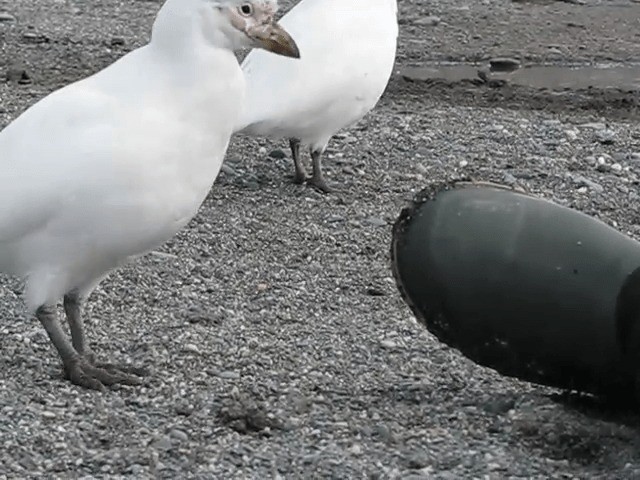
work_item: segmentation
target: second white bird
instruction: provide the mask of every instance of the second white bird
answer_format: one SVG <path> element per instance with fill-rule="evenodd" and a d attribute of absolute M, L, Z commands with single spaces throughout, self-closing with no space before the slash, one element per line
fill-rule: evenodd
<path fill-rule="evenodd" d="M 306 182 L 324 191 L 331 191 L 321 172 L 321 157 L 333 135 L 358 121 L 374 108 L 387 86 L 395 60 L 398 32 L 396 0 L 302 0 L 279 23 L 295 38 L 301 52 L 301 60 L 295 60 L 269 55 L 259 50 L 251 51 L 242 64 L 246 79 L 247 95 L 246 107 L 236 130 L 249 135 L 290 139 L 295 171 L 294 179 L 298 184 Z M 310 146 L 313 163 L 313 176 L 308 180 L 300 160 L 300 143 Z"/>

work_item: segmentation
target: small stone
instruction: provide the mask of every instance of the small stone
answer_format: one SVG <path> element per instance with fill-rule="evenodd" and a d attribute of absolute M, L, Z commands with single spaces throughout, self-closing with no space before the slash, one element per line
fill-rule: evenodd
<path fill-rule="evenodd" d="M 492 399 L 483 404 L 482 407 L 487 413 L 496 414 L 504 414 L 515 407 L 515 399 L 507 397 L 508 398 L 502 398 Z"/>
<path fill-rule="evenodd" d="M 0 12 L 0 22 L 12 22 L 16 21 L 16 17 L 15 17 L 7 12 Z"/>
<path fill-rule="evenodd" d="M 614 143 L 615 143 L 615 134 L 612 130 L 604 129 L 606 130 L 601 130 L 597 131 L 595 135 L 598 142 L 599 141 L 601 144 L 606 145 L 610 145 Z"/>
<path fill-rule="evenodd" d="M 460 168 L 464 168 L 468 166 L 468 164 L 469 164 L 467 160 L 463 160 L 459 162 L 459 166 Z"/>
<path fill-rule="evenodd" d="M 437 16 L 430 15 L 425 17 L 424 17 L 417 20 L 415 22 L 416 25 L 425 26 L 436 26 L 441 23 L 441 18 Z"/>
<path fill-rule="evenodd" d="M 232 380 L 240 379 L 240 374 L 236 372 L 230 371 L 224 371 L 218 373 L 217 376 L 223 379 Z"/>
<path fill-rule="evenodd" d="M 164 435 L 158 439 L 153 443 L 153 447 L 157 449 L 158 450 L 164 451 L 168 451 L 172 449 L 173 445 L 170 437 L 166 435 Z"/>
<path fill-rule="evenodd" d="M 48 411 L 43 411 L 41 415 L 42 415 L 43 418 L 49 419 L 53 419 L 57 417 L 57 416 L 54 412 Z"/>
<path fill-rule="evenodd" d="M 169 432 L 170 437 L 174 438 L 180 441 L 181 442 L 187 442 L 188 440 L 188 435 L 184 432 L 182 430 L 174 429 Z"/>
<path fill-rule="evenodd" d="M 590 122 L 592 123 L 587 123 L 580 125 L 580 127 L 585 128 L 597 130 L 605 130 L 607 126 L 603 123 Z"/>
<path fill-rule="evenodd" d="M 371 217 L 365 220 L 368 224 L 369 224 L 375 227 L 380 227 L 387 226 L 387 222 L 383 219 L 375 217 Z"/>
<path fill-rule="evenodd" d="M 516 59 L 508 57 L 498 57 L 492 58 L 489 62 L 491 67 L 491 71 L 498 72 L 511 72 L 516 70 L 520 68 L 520 61 Z"/>
<path fill-rule="evenodd" d="M 385 291 L 380 288 L 376 287 L 369 287 L 367 290 L 367 295 L 375 297 L 382 297 L 386 295 Z"/>
<path fill-rule="evenodd" d="M 568 130 L 564 132 L 566 133 L 565 134 L 569 140 L 574 141 L 578 139 L 578 132 L 577 132 L 573 130 Z"/>
<path fill-rule="evenodd" d="M 145 470 L 143 466 L 139 464 L 133 464 L 128 467 L 128 471 L 134 475 L 138 477 L 142 475 L 143 474 Z"/>
<path fill-rule="evenodd" d="M 235 176 L 236 172 L 233 168 L 226 164 L 223 164 L 221 168 L 221 170 L 224 174 L 233 176 L 234 174 Z"/>
<path fill-rule="evenodd" d="M 357 456 L 361 455 L 363 451 L 362 446 L 358 444 L 354 444 L 350 449 L 350 451 L 353 455 Z"/>
<path fill-rule="evenodd" d="M 282 159 L 286 158 L 286 153 L 280 149 L 275 149 L 277 150 L 274 150 L 269 153 L 269 157 L 275 159 Z"/>
<path fill-rule="evenodd" d="M 397 347 L 397 345 L 394 341 L 389 339 L 385 339 L 380 342 L 380 345 L 384 348 L 389 349 L 393 349 Z"/>
<path fill-rule="evenodd" d="M 183 351 L 187 353 L 191 353 L 199 355 L 201 353 L 199 349 L 196 345 L 192 344 L 187 344 L 183 346 Z"/>
<path fill-rule="evenodd" d="M 517 179 L 511 173 L 505 172 L 503 175 L 504 183 L 508 184 L 509 185 L 513 185 L 517 183 Z"/>
<path fill-rule="evenodd" d="M 29 84 L 33 82 L 30 75 L 25 69 L 21 68 L 9 68 L 6 74 L 6 81 L 21 84 Z"/>
<path fill-rule="evenodd" d="M 390 443 L 394 441 L 394 436 L 392 431 L 387 425 L 383 424 L 378 424 L 373 428 L 373 432 L 379 440 L 385 443 Z"/>
<path fill-rule="evenodd" d="M 580 188 L 577 190 L 582 193 L 586 193 L 588 189 L 589 189 L 598 193 L 602 193 L 604 190 L 603 186 L 583 176 L 576 175 L 571 177 L 573 180 Z"/>
<path fill-rule="evenodd" d="M 611 165 L 611 169 L 615 172 L 621 172 L 623 169 L 622 165 L 619 163 L 613 163 L 615 164 Z"/>
<path fill-rule="evenodd" d="M 415 470 L 419 470 L 428 467 L 430 462 L 428 457 L 426 453 L 422 452 L 415 452 L 406 457 L 406 459 L 408 468 Z"/>
<path fill-rule="evenodd" d="M 50 40 L 47 36 L 33 32 L 27 32 L 22 35 L 22 38 L 25 42 L 33 44 L 39 44 L 48 43 L 51 41 Z"/>

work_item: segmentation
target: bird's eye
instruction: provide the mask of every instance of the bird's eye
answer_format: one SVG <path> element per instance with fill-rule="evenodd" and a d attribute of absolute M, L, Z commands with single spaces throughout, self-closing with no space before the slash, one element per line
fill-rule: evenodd
<path fill-rule="evenodd" d="M 247 3 L 239 7 L 239 10 L 241 14 L 245 16 L 249 16 L 253 14 L 253 7 L 251 4 Z"/>

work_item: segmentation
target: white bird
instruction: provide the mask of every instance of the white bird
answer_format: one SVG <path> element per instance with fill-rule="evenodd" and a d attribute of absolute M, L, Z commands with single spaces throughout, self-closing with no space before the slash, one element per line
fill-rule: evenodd
<path fill-rule="evenodd" d="M 300 56 L 292 38 L 273 20 L 278 0 L 168 0 L 157 14 L 149 44 L 130 53 L 95 75 L 54 92 L 28 109 L 0 133 L 0 271 L 26 278 L 26 305 L 42 323 L 61 358 L 67 378 L 81 386 L 97 389 L 116 383 L 136 384 L 140 380 L 124 369 L 96 364 L 85 340 L 80 309 L 83 300 L 111 270 L 165 242 L 189 222 L 196 213 L 218 175 L 243 98 L 243 75 L 233 50 L 244 47 L 261 47 L 287 56 Z M 69 342 L 57 319 L 56 304 L 62 298 L 73 341 Z"/>
<path fill-rule="evenodd" d="M 331 138 L 340 130 L 357 122 L 376 106 L 387 85 L 395 62 L 398 32 L 396 0 L 303 0 L 281 19 L 280 24 L 295 38 L 301 53 L 301 59 L 297 61 L 266 55 L 256 50 L 249 53 L 241 65 L 246 77 L 247 97 L 246 107 L 235 130 L 247 135 L 289 139 L 295 168 L 294 182 L 299 183 L 307 182 L 325 192 L 330 190 L 321 172 L 321 157 Z M 309 145 L 313 162 L 313 175 L 308 181 L 300 160 L 300 143 Z"/>

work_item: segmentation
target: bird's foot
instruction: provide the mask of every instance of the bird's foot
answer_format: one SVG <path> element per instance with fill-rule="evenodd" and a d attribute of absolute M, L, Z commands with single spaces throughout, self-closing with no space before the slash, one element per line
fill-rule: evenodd
<path fill-rule="evenodd" d="M 126 385 L 138 385 L 142 383 L 139 377 L 147 373 L 142 369 L 136 369 L 130 366 L 120 367 L 110 364 L 101 364 L 93 362 L 93 355 L 91 354 L 87 357 L 80 357 L 68 362 L 65 366 L 65 377 L 74 384 L 89 389 L 103 391 L 106 386 L 112 386 L 117 384 Z"/>
<path fill-rule="evenodd" d="M 137 367 L 133 365 L 123 364 L 116 364 L 97 361 L 94 351 L 85 351 L 82 356 L 89 364 L 97 368 L 109 371 L 119 371 L 128 374 L 142 377 L 150 375 L 150 371 L 143 367 Z"/>
<path fill-rule="evenodd" d="M 330 187 L 326 182 L 323 177 L 319 176 L 313 176 L 307 180 L 307 184 L 315 188 L 321 192 L 327 194 L 333 192 L 334 188 Z"/>
<path fill-rule="evenodd" d="M 296 171 L 293 177 L 293 181 L 295 184 L 302 185 L 306 183 L 307 179 L 306 174 L 302 171 Z"/>

